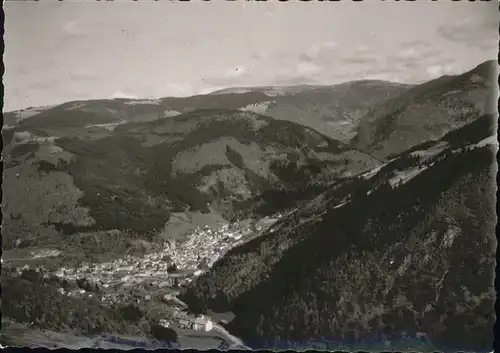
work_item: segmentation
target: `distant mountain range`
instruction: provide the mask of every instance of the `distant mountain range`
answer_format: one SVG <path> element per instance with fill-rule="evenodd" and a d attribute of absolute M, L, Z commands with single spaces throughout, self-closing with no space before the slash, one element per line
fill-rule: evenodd
<path fill-rule="evenodd" d="M 29 108 L 24 110 L 6 113 L 4 117 L 6 125 L 11 126 L 18 123 L 25 128 L 34 128 L 42 126 L 74 127 L 93 126 L 112 126 L 128 122 L 149 121 L 177 115 L 201 109 L 224 109 L 250 111 L 278 119 L 297 123 L 314 129 L 332 138 L 346 142 L 352 137 L 354 129 L 363 115 L 373 106 L 395 96 L 412 86 L 381 81 L 356 81 L 332 86 L 305 86 L 232 88 L 205 95 L 178 98 L 174 97 L 149 100 L 125 99 L 79 101 L 48 107 Z"/>
<path fill-rule="evenodd" d="M 430 138 L 438 138 L 448 131 L 448 126 L 457 127 L 471 121 L 480 114 L 493 112 L 495 108 L 495 92 L 491 89 L 496 83 L 494 79 L 498 64 L 494 61 L 488 61 L 468 72 L 458 76 L 446 76 L 418 85 L 410 85 L 374 80 L 355 81 L 331 86 L 304 85 L 277 87 L 272 86 L 232 88 L 217 91 L 209 94 L 178 98 L 174 97 L 149 100 L 128 99 L 98 100 L 70 102 L 56 106 L 32 108 L 3 114 L 7 126 L 19 124 L 26 128 L 36 128 L 42 126 L 74 127 L 78 126 L 109 127 L 127 122 L 150 121 L 202 109 L 224 109 L 250 111 L 277 119 L 293 122 L 312 128 L 329 137 L 346 143 L 350 142 L 355 147 L 383 158 Z"/>

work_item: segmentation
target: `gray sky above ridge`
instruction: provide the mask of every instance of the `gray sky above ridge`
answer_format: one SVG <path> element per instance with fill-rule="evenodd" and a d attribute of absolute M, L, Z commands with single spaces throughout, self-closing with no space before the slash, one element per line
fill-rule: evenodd
<path fill-rule="evenodd" d="M 446 74 L 461 73 L 486 60 L 496 58 L 498 47 L 498 2 L 402 2 L 367 0 L 360 3 L 346 1 L 337 3 L 316 1 L 301 3 L 297 1 L 256 3 L 240 1 L 230 2 L 215 0 L 208 2 L 194 0 L 186 3 L 161 1 L 156 2 L 142 1 L 87 2 L 67 0 L 63 2 L 5 2 L 5 40 L 4 111 L 76 100 L 121 97 L 149 98 L 193 95 L 236 86 L 309 84 L 332 84 L 361 79 L 378 79 L 409 83 L 418 83 Z"/>

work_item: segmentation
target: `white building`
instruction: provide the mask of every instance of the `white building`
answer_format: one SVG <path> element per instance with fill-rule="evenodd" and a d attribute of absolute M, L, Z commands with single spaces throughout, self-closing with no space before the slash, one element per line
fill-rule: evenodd
<path fill-rule="evenodd" d="M 196 318 L 194 321 L 193 328 L 194 330 L 203 331 L 207 332 L 212 330 L 213 328 L 213 324 L 211 320 L 206 318 L 205 316 L 201 315 L 201 316 Z"/>
<path fill-rule="evenodd" d="M 178 324 L 179 327 L 186 329 L 190 329 L 192 326 L 192 322 L 186 319 L 180 319 L 177 324 Z"/>
<path fill-rule="evenodd" d="M 166 328 L 170 327 L 170 322 L 164 319 L 160 319 L 159 321 L 159 325 L 163 326 L 164 327 L 168 327 Z"/>

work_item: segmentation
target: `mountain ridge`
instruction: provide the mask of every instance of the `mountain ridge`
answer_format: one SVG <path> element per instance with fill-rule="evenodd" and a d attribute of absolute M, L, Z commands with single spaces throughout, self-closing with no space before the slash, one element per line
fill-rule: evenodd
<path fill-rule="evenodd" d="M 352 135 L 351 131 L 358 123 L 360 118 L 366 110 L 374 104 L 379 103 L 408 87 L 407 85 L 375 80 L 363 80 L 323 86 L 304 85 L 281 87 L 255 87 L 233 90 L 224 90 L 210 94 L 195 95 L 190 97 L 167 97 L 149 100 L 118 98 L 110 100 L 100 99 L 68 102 L 54 106 L 34 108 L 5 113 L 5 121 L 8 126 L 20 125 L 28 129 L 37 129 L 56 124 L 66 127 L 65 134 L 69 128 L 87 126 L 97 128 L 111 129 L 120 124 L 128 122 L 150 121 L 173 116 L 201 109 L 225 109 L 251 111 L 278 119 L 298 123 L 312 128 L 332 138 L 347 142 Z M 280 94 L 268 96 L 269 91 L 275 91 Z M 363 100 L 356 99 L 363 95 Z M 346 106 L 341 102 L 347 102 Z"/>

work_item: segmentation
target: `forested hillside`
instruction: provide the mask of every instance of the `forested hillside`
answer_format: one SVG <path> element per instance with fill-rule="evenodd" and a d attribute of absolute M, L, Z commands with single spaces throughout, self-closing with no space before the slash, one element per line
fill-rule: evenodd
<path fill-rule="evenodd" d="M 401 340 L 410 337 L 428 340 L 440 350 L 488 350 L 492 341 L 493 308 L 494 230 L 496 219 L 494 208 L 494 154 L 490 145 L 482 143 L 492 132 L 492 116 L 486 116 L 472 124 L 448 134 L 441 140 L 416 148 L 384 166 L 378 172 L 360 176 L 333 188 L 280 222 L 266 235 L 234 249 L 222 259 L 184 295 L 184 299 L 203 310 L 233 311 L 237 318 L 230 323 L 230 331 L 243 336 L 250 346 L 267 347 L 313 339 L 356 344 Z M 469 137 L 460 142 L 461 135 Z M 450 341 L 458 346 L 447 346 Z"/>

